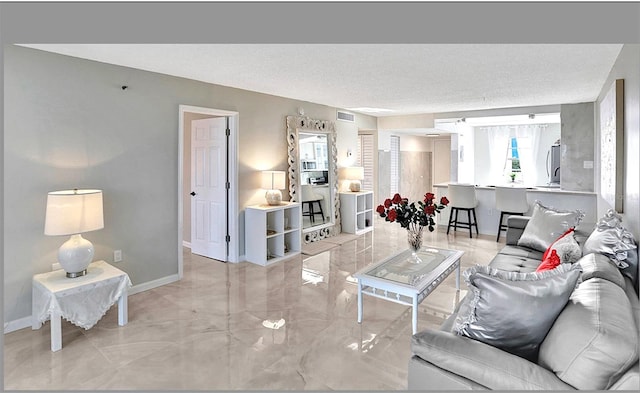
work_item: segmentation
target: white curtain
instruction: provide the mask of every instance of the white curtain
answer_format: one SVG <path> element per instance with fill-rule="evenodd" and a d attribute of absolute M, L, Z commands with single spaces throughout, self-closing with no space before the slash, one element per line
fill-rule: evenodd
<path fill-rule="evenodd" d="M 510 143 L 510 126 L 494 126 L 488 128 L 489 145 L 491 149 L 489 167 L 490 174 L 489 178 L 494 179 L 495 182 L 499 179 L 504 180 L 505 176 L 504 169 Z"/>
<path fill-rule="evenodd" d="M 538 155 L 541 127 L 538 125 L 521 125 L 516 127 L 515 132 L 515 136 L 517 139 L 521 171 L 521 178 L 525 186 L 532 186 L 536 184 L 538 176 L 535 159 Z"/>

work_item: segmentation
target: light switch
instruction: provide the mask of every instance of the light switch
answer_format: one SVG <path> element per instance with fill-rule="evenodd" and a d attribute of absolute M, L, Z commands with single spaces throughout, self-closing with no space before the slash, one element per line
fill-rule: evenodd
<path fill-rule="evenodd" d="M 586 169 L 593 169 L 594 165 L 594 162 L 592 161 L 584 161 L 583 164 L 583 168 Z"/>

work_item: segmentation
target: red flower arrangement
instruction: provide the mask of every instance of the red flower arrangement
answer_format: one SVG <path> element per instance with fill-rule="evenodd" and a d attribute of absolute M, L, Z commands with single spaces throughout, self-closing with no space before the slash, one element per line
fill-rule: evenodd
<path fill-rule="evenodd" d="M 390 199 L 386 199 L 383 205 L 377 207 L 376 212 L 388 222 L 397 222 L 404 228 L 414 230 L 426 227 L 432 232 L 434 230 L 435 223 L 434 216 L 442 210 L 449 204 L 449 200 L 444 196 L 440 198 L 440 203 L 434 203 L 435 196 L 432 192 L 425 193 L 424 200 L 410 203 L 407 198 L 403 198 L 397 193 Z"/>

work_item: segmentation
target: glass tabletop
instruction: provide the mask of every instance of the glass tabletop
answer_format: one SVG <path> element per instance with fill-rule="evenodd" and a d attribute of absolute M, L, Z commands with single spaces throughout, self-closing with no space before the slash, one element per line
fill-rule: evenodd
<path fill-rule="evenodd" d="M 411 250 L 407 250 L 395 256 L 363 273 L 365 275 L 388 280 L 405 284 L 413 285 L 418 282 L 450 257 L 459 251 L 434 248 L 423 248 L 414 255 Z M 416 256 L 420 260 L 415 260 Z"/>

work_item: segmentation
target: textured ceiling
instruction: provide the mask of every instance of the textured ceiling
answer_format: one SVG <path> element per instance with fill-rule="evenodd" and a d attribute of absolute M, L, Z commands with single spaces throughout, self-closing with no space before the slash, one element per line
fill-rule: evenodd
<path fill-rule="evenodd" d="M 392 112 L 373 113 L 377 116 L 463 111 L 496 108 L 547 105 L 595 101 L 622 47 L 618 44 L 335 44 L 187 44 L 183 45 L 147 44 L 71 44 L 49 44 L 45 45 L 25 45 L 33 48 L 217 84 L 327 105 L 343 109 L 367 107 L 387 109 Z"/>

